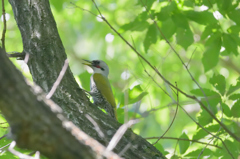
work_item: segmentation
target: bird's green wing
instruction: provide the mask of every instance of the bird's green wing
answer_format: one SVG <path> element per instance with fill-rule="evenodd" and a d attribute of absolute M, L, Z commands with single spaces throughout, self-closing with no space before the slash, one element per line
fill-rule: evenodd
<path fill-rule="evenodd" d="M 108 79 L 104 76 L 103 75 L 98 73 L 94 73 L 93 75 L 93 79 L 95 83 L 97 88 L 101 93 L 106 100 L 112 105 L 114 109 L 116 109 L 116 105 L 112 90 Z"/>

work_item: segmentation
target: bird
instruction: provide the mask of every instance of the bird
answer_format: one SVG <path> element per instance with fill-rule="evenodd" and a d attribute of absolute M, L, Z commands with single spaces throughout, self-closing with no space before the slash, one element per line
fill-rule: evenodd
<path fill-rule="evenodd" d="M 90 79 L 90 91 L 89 93 L 92 97 L 95 105 L 99 106 L 99 107 L 104 109 L 111 117 L 117 120 L 116 105 L 115 100 L 110 83 L 108 79 L 109 69 L 108 65 L 103 61 L 101 60 L 95 60 L 91 61 L 82 59 L 85 61 L 83 64 L 89 66 L 93 69 L 93 73 Z"/>

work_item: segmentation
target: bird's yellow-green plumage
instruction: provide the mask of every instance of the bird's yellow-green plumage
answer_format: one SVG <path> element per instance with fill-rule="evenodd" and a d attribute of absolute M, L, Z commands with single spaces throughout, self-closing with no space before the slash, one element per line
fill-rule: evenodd
<path fill-rule="evenodd" d="M 89 66 L 93 69 L 93 75 L 91 76 L 90 85 L 91 89 L 90 93 L 93 98 L 94 103 L 105 110 L 108 114 L 109 115 L 117 120 L 116 105 L 112 90 L 108 79 L 109 69 L 109 68 L 105 62 L 101 60 L 92 60 L 94 61 L 83 60 L 86 62 L 82 63 Z"/>
<path fill-rule="evenodd" d="M 109 102 L 114 109 L 114 113 L 116 118 L 116 105 L 112 90 L 108 78 L 99 73 L 94 73 L 93 75 L 93 79 L 95 83 L 97 88 L 101 93 L 103 97 L 108 101 L 106 102 Z"/>

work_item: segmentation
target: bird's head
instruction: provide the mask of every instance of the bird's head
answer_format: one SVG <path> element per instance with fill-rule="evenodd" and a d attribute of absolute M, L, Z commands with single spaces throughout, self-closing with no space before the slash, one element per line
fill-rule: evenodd
<path fill-rule="evenodd" d="M 109 73 L 109 69 L 108 66 L 104 61 L 100 60 L 96 60 L 90 61 L 82 59 L 85 61 L 83 64 L 86 65 L 90 66 L 93 70 L 94 73 L 99 73 L 107 77 Z"/>

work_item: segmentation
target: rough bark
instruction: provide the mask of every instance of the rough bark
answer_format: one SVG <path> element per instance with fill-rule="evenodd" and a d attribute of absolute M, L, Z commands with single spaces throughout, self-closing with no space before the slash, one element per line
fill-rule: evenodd
<path fill-rule="evenodd" d="M 30 55 L 28 65 L 33 78 L 33 81 L 42 88 L 45 92 L 49 92 L 59 73 L 64 63 L 66 56 L 65 51 L 58 33 L 55 21 L 51 12 L 48 0 L 9 0 L 9 1 L 13 8 L 14 16 L 22 36 L 24 52 Z M 71 121 L 78 127 L 86 133 L 104 145 L 106 146 L 120 125 L 119 123 L 113 120 L 91 104 L 86 96 L 76 83 L 70 69 L 68 69 L 64 77 L 53 96 L 52 100 L 62 108 L 65 115 Z M 128 144 L 132 145 L 123 155 L 124 158 L 134 159 L 149 158 L 157 158 L 155 157 L 164 158 L 161 153 L 154 147 L 141 137 L 135 134 L 130 130 L 128 130 L 121 139 L 117 146 L 115 147 L 114 152 L 119 153 Z M 100 137 L 98 131 L 97 133 L 91 122 L 86 117 L 86 113 L 95 120 L 99 127 L 105 135 L 104 137 Z M 13 126 L 15 131 L 24 131 L 22 130 L 16 130 L 21 127 L 18 124 L 25 124 L 20 122 L 15 126 L 10 123 L 11 127 Z M 30 141 L 33 136 L 29 134 L 25 134 L 25 138 Z M 21 147 L 32 147 L 18 142 Z M 19 102 L 22 100 L 20 94 L 17 94 Z M 43 116 L 44 120 L 50 120 L 48 116 Z M 26 117 L 26 123 L 30 119 Z M 21 137 L 15 134 L 17 139 Z M 27 105 L 25 109 L 30 109 Z M 35 131 L 38 130 L 37 126 Z M 36 111 L 35 109 L 30 111 Z M 39 125 L 44 123 L 38 123 Z M 59 147 L 59 144 L 55 145 Z M 50 133 L 49 138 L 51 139 Z M 14 97 L 14 92 L 12 92 Z"/>
<path fill-rule="evenodd" d="M 55 159 L 78 159 L 80 158 L 93 159 L 105 156 L 108 158 L 120 158 L 111 152 L 106 152 L 106 148 L 96 141 L 80 130 L 71 122 L 66 119 L 62 114 L 62 109 L 51 100 L 46 99 L 45 95 L 40 87 L 36 86 L 31 87 L 27 85 L 22 75 L 14 66 L 7 57 L 5 52 L 0 48 L 0 89 L 0 109 L 6 118 L 11 127 L 11 136 L 17 143 L 19 147 L 21 147 L 39 151 L 47 157 Z"/>

